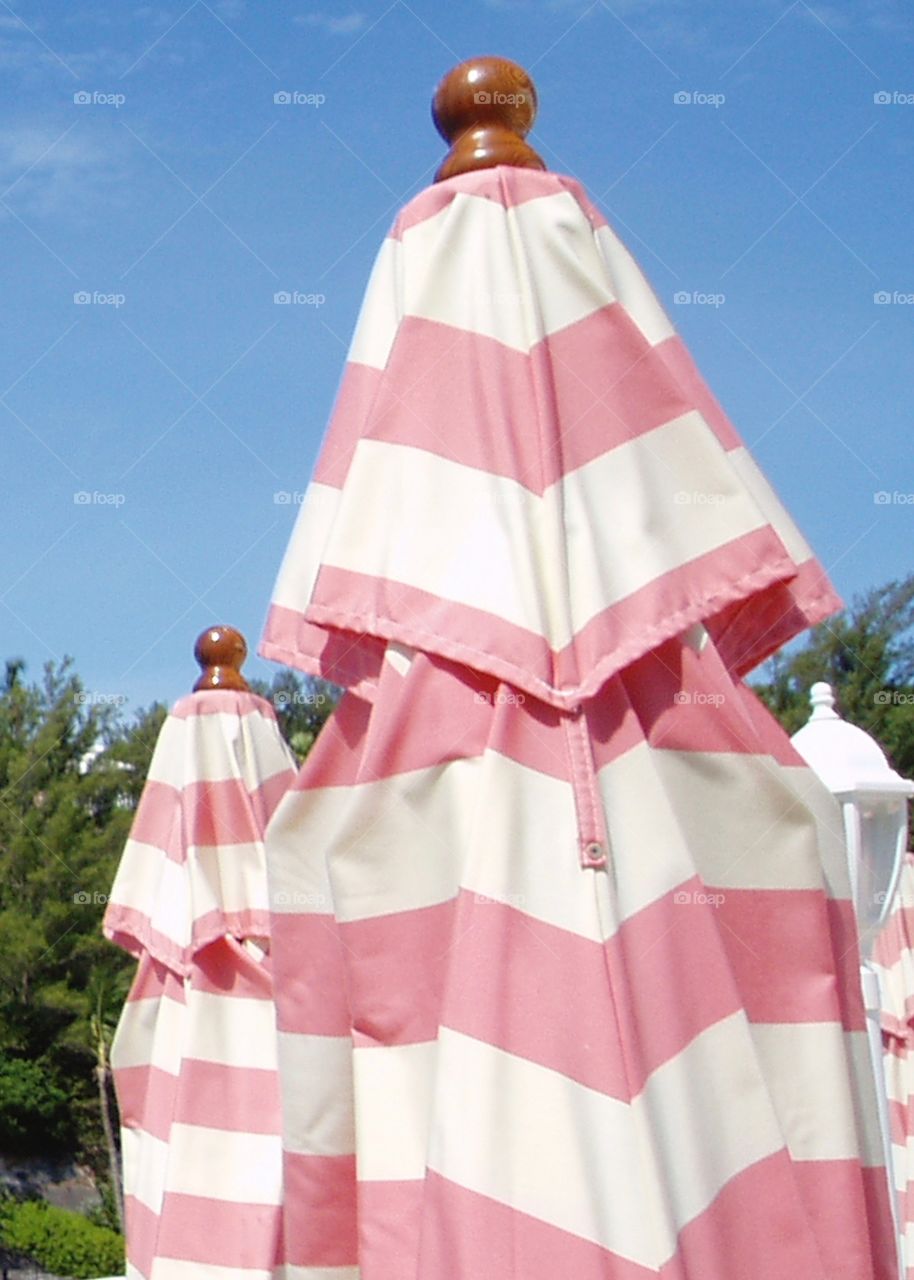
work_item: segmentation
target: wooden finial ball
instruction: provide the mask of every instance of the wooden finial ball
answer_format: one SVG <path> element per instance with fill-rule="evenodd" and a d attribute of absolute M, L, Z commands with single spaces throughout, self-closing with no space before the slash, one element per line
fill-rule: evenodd
<path fill-rule="evenodd" d="M 221 689 L 248 691 L 249 687 L 240 669 L 247 655 L 247 644 L 242 634 L 235 628 L 225 625 L 215 625 L 202 632 L 196 641 L 194 654 L 202 672 L 194 687 L 194 692 L 206 689 Z"/>
<path fill-rule="evenodd" d="M 440 83 L 433 97 L 432 114 L 437 130 L 453 147 L 434 178 L 437 182 L 459 173 L 502 164 L 545 170 L 545 163 L 524 140 L 534 121 L 537 109 L 536 89 L 528 73 L 516 63 L 500 57 L 484 56 L 467 60 L 450 71 Z"/>

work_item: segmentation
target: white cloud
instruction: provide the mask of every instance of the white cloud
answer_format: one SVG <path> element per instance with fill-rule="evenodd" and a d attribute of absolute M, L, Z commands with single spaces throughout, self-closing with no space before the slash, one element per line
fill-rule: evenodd
<path fill-rule="evenodd" d="M 0 131 L 0 191 L 13 209 L 22 216 L 29 214 L 44 217 L 64 213 L 71 218 L 76 211 L 90 207 L 101 198 L 110 198 L 123 178 L 125 165 L 121 147 L 107 139 L 104 146 L 77 128 L 68 132 L 38 124 L 24 124 Z"/>
<path fill-rule="evenodd" d="M 337 16 L 320 11 L 316 11 L 296 16 L 293 20 L 296 24 L 315 26 L 324 30 L 327 34 L 343 36 L 354 34 L 364 28 L 368 20 L 367 16 L 364 12 L 354 11 L 348 14 Z"/>

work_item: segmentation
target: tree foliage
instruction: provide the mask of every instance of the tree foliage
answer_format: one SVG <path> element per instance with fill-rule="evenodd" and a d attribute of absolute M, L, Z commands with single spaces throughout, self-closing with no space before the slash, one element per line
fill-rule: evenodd
<path fill-rule="evenodd" d="M 111 1141 L 117 1121 L 104 1115 L 111 1097 L 108 1050 L 134 970 L 133 961 L 102 937 L 101 925 L 107 899 L 167 710 L 158 703 L 125 723 L 115 707 L 88 696 L 70 663 L 48 664 L 38 682 L 28 683 L 21 660 L 11 659 L 0 682 L 0 1152 L 27 1155 L 71 1154 L 90 1162 L 104 1188 L 116 1163 Z M 275 706 L 281 730 L 301 758 L 305 756 L 336 702 L 339 690 L 323 682 L 280 671 L 272 682 L 255 688 Z"/>
<path fill-rule="evenodd" d="M 872 735 L 887 754 L 894 768 L 907 777 L 914 777 L 914 573 L 902 581 L 894 581 L 856 598 L 843 613 L 812 630 L 802 646 L 778 653 L 763 668 L 755 689 L 791 734 L 810 717 L 809 690 L 815 681 L 828 681 L 834 689 L 842 716 Z"/>
<path fill-rule="evenodd" d="M 48 1271 L 79 1280 L 89 1280 L 93 1277 L 122 1273 L 124 1268 L 124 1241 L 120 1234 L 91 1222 L 81 1215 L 37 1201 L 19 1201 L 8 1199 L 0 1202 L 0 1248 L 33 1260 Z"/>

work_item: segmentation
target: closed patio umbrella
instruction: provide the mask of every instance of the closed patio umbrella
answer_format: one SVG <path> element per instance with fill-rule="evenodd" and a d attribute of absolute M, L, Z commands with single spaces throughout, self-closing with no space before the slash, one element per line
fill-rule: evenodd
<path fill-rule="evenodd" d="M 893 1171 L 904 1276 L 914 1278 L 914 855 L 909 853 L 905 858 L 891 912 L 874 945 L 872 963 L 879 976 L 885 1077 L 887 1087 Z"/>
<path fill-rule="evenodd" d="M 217 1275 L 269 1280 L 281 1258 L 281 1126 L 269 942 L 270 929 L 263 837 L 268 819 L 294 776 L 295 759 L 281 738 L 272 706 L 250 693 L 238 669 L 246 648 L 235 630 L 218 626 L 202 634 L 196 651 L 205 669 L 194 693 L 178 702 L 164 723 L 104 918 L 105 934 L 140 960 L 110 1054 L 122 1125 L 128 1280 L 209 1280 Z"/>
<path fill-rule="evenodd" d="M 525 72 L 499 59 L 479 59 L 452 72 L 436 95 L 436 122 L 454 146 L 435 183 L 402 209 L 380 251 L 362 308 L 336 408 L 274 594 L 261 651 L 349 690 L 272 819 L 267 838 L 284 1121 L 287 1280 L 649 1280 L 890 1280 L 896 1269 L 857 970 L 855 926 L 835 804 L 741 677 L 776 648 L 839 606 L 826 577 L 703 381 L 632 258 L 576 181 L 548 172 L 524 140 L 536 99 Z"/>

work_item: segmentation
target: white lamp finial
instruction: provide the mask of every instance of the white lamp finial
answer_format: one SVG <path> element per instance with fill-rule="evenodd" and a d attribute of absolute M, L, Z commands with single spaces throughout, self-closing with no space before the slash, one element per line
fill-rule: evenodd
<path fill-rule="evenodd" d="M 835 699 L 831 684 L 821 681 L 813 684 L 810 690 L 810 701 L 812 708 L 811 720 L 838 719 L 838 714 L 835 710 Z"/>

